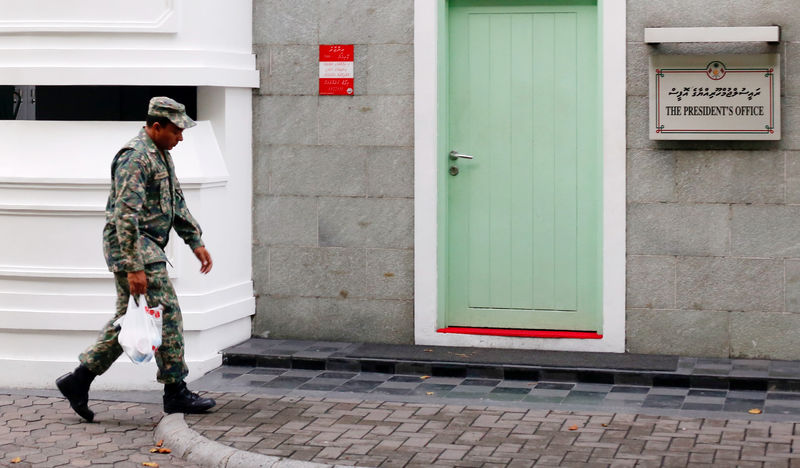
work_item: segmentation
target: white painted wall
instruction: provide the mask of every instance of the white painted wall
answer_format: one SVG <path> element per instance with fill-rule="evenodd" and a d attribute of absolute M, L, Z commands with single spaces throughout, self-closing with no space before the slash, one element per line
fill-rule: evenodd
<path fill-rule="evenodd" d="M 414 42 L 415 78 L 415 338 L 416 344 L 581 351 L 624 352 L 625 340 L 625 129 L 625 56 L 626 6 L 623 0 L 600 0 L 598 6 L 599 31 L 602 35 L 601 62 L 602 66 L 603 208 L 603 338 L 598 340 L 518 338 L 437 333 L 439 313 L 438 304 L 438 277 L 437 252 L 442 246 L 437 243 L 438 215 L 438 191 L 444 189 L 438 185 L 438 158 L 448 157 L 439 153 L 439 138 L 437 121 L 439 96 L 447 91 L 438 87 L 439 62 L 447 58 L 438 56 L 439 1 L 415 0 Z"/>
<path fill-rule="evenodd" d="M 250 87 L 258 87 L 258 73 L 251 50 L 251 1 L 217 2 L 206 0 L 154 0 L 136 3 L 136 8 L 151 7 L 153 14 L 131 13 L 132 3 L 122 0 L 104 1 L 44 0 L 48 8 L 15 10 L 15 14 L 0 19 L 0 83 L 19 85 L 43 84 L 198 85 L 198 126 L 185 132 L 184 141 L 173 150 L 174 162 L 191 210 L 204 229 L 204 240 L 216 264 L 210 275 L 200 275 L 197 260 L 174 232 L 167 253 L 174 265 L 170 272 L 183 310 L 190 381 L 222 363 L 219 350 L 249 338 L 254 304 L 251 267 L 252 115 Z M 77 355 L 95 340 L 97 332 L 114 314 L 115 288 L 102 256 L 103 212 L 110 181 L 110 163 L 115 153 L 143 124 L 138 122 L 74 122 L 0 121 L 0 387 L 53 387 L 54 378 L 77 365 Z M 119 389 L 157 388 L 154 364 L 135 366 L 123 356 L 108 373 L 97 379 L 93 388 Z M 8 0 L 0 0 L 0 8 L 9 9 Z M 86 3 L 97 3 L 97 8 L 84 8 Z"/>

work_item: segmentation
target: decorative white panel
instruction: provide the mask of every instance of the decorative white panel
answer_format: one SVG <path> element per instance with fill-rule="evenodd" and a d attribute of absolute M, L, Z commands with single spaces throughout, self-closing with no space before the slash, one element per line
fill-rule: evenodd
<path fill-rule="evenodd" d="M 139 0 L 135 1 L 125 0 L 41 0 L 21 2 L 17 0 L 0 0 L 0 8 L 3 13 L 0 17 L 0 33 L 39 32 L 109 32 L 176 33 L 179 27 L 176 0 Z"/>

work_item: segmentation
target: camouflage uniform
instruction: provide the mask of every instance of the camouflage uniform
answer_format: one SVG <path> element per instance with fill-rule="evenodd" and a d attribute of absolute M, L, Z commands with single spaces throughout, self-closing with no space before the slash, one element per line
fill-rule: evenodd
<path fill-rule="evenodd" d="M 159 370 L 158 381 L 165 384 L 181 382 L 189 374 L 184 359 L 183 325 L 180 308 L 166 269 L 167 258 L 164 252 L 172 228 L 193 249 L 203 246 L 201 229 L 188 210 L 180 185 L 176 177 L 172 159 L 168 151 L 160 151 L 143 128 L 136 137 L 129 141 L 116 155 L 111 165 L 112 185 L 106 208 L 106 223 L 103 233 L 105 257 L 109 270 L 115 273 L 117 295 L 116 314 L 104 327 L 97 342 L 79 356 L 80 362 L 96 375 L 104 373 L 123 352 L 117 340 L 119 332 L 112 323 L 126 312 L 130 294 L 127 273 L 144 270 L 147 281 L 147 304 L 153 306 L 163 304 L 163 341 L 155 355 Z M 168 98 L 154 98 L 150 104 L 149 115 L 167 117 L 181 129 L 196 125 L 185 113 L 183 106 Z"/>

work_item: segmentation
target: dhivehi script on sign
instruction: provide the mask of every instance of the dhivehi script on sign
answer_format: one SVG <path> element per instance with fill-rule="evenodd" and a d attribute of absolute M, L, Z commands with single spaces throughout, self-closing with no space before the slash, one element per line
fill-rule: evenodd
<path fill-rule="evenodd" d="M 653 55 L 650 60 L 650 102 L 649 137 L 654 140 L 780 140 L 780 54 L 761 54 L 756 55 L 717 55 L 699 56 L 677 55 Z"/>

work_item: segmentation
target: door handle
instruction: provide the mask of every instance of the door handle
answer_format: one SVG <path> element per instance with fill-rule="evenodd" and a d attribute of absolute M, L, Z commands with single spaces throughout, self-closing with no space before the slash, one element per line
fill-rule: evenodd
<path fill-rule="evenodd" d="M 449 159 L 454 161 L 460 158 L 467 159 L 473 159 L 475 158 L 471 155 L 459 153 L 454 150 L 449 153 Z"/>

